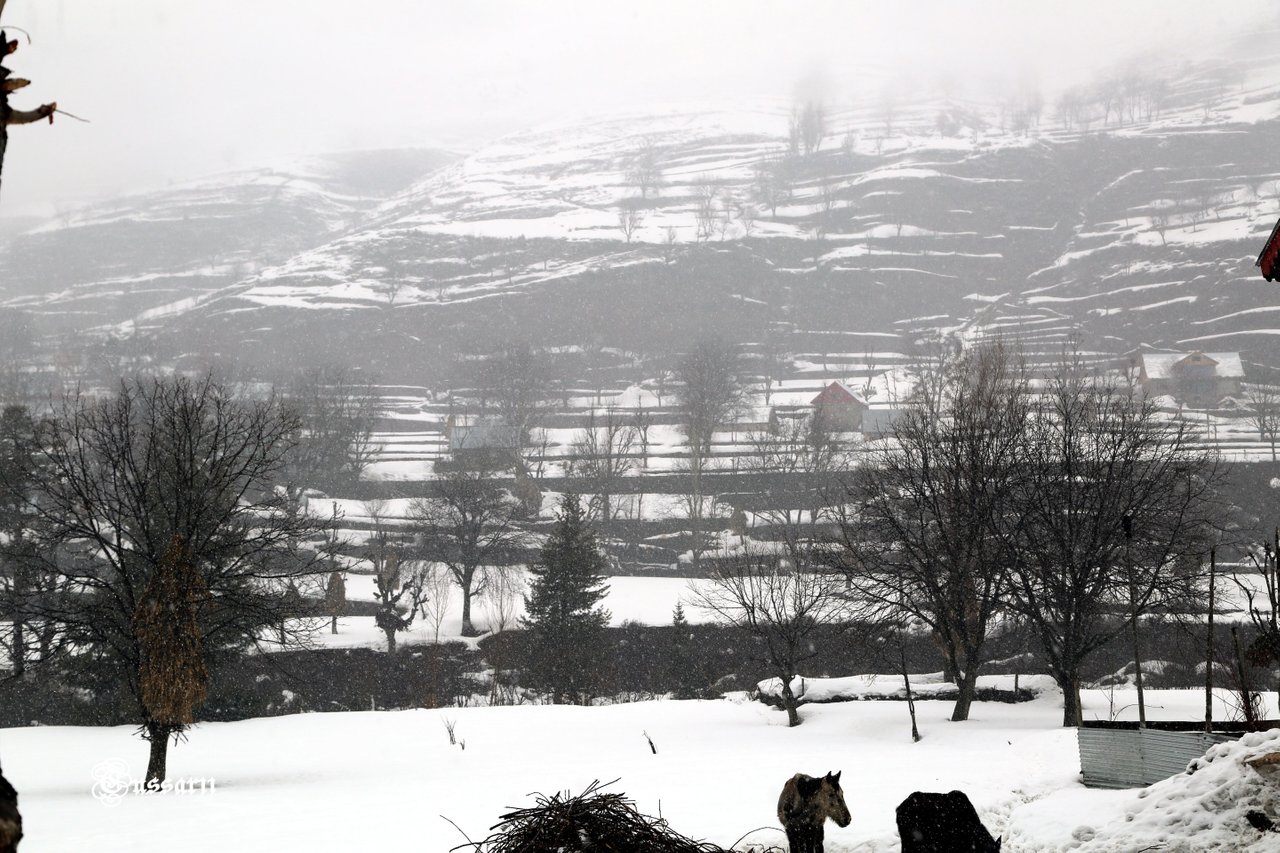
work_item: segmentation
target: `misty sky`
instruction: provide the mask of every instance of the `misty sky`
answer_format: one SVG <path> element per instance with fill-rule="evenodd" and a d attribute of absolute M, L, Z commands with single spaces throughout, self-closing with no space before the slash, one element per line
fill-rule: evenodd
<path fill-rule="evenodd" d="M 702 0 L 610 2 L 370 0 L 357 4 L 332 0 L 9 0 L 3 22 L 27 28 L 35 39 L 8 62 L 17 74 L 35 82 L 13 99 L 19 108 L 55 98 L 62 108 L 93 120 L 13 129 L 4 174 L 3 214 L 39 212 L 83 198 L 149 187 L 228 168 L 257 165 L 291 155 L 340 149 L 434 145 L 469 147 L 529 124 L 656 102 L 696 102 L 789 97 L 799 78 L 827 80 L 828 97 L 839 103 L 877 96 L 886 76 L 908 77 L 914 87 L 930 87 L 945 79 L 954 93 L 976 98 L 1026 79 L 1047 90 L 1088 76 L 1100 67 L 1158 50 L 1165 59 L 1214 53 L 1240 28 L 1277 19 L 1268 0 L 1123 2 L 766 2 Z"/>

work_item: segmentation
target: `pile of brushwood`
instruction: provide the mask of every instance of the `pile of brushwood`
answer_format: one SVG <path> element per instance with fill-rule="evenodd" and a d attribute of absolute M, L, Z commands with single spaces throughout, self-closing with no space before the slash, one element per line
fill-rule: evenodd
<path fill-rule="evenodd" d="M 694 841 L 672 830 L 664 819 L 642 815 L 623 794 L 601 793 L 602 784 L 596 780 L 577 796 L 558 793 L 552 796 L 536 795 L 536 805 L 504 814 L 487 839 L 462 845 L 453 850 L 469 848 L 478 853 L 613 853 L 731 853 L 726 849 L 710 843 Z"/>

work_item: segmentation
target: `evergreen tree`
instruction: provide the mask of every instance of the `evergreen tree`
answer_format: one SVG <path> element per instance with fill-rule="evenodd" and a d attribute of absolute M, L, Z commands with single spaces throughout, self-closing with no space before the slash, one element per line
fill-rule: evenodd
<path fill-rule="evenodd" d="M 586 522 L 579 498 L 567 493 L 562 499 L 556 526 L 543 547 L 538 563 L 531 568 L 531 579 L 523 626 L 530 632 L 531 652 L 530 676 L 534 685 L 547 691 L 553 702 L 586 700 L 594 683 L 598 683 L 602 660 L 603 631 L 610 614 L 597 606 L 609 590 L 603 581 L 607 563 L 597 544 L 594 533 Z"/>
<path fill-rule="evenodd" d="M 689 645 L 692 638 L 690 626 L 686 618 L 682 602 L 677 602 L 672 618 L 671 631 L 671 646 L 668 658 L 670 663 L 669 682 L 673 687 L 674 699 L 691 699 L 697 697 L 696 674 L 693 670 L 693 656 Z"/>

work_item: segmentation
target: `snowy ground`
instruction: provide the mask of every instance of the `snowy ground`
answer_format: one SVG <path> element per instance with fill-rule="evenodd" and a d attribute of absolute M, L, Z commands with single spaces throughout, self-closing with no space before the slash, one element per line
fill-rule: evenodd
<path fill-rule="evenodd" d="M 780 844 L 773 810 L 781 783 L 793 773 L 840 770 L 854 821 L 846 830 L 828 825 L 828 852 L 898 851 L 892 810 L 911 790 L 965 790 L 995 833 L 1014 823 L 1016 835 L 1005 851 L 1073 850 L 1090 838 L 1089 850 L 1136 848 L 1098 844 L 1125 831 L 1127 811 L 1147 805 L 1135 792 L 1086 791 L 1079 784 L 1075 732 L 1060 728 L 1061 699 L 1051 691 L 1033 702 L 1016 705 L 978 703 L 968 724 L 947 723 L 948 702 L 918 701 L 923 741 L 909 740 L 905 702 L 868 702 L 807 706 L 801 728 L 786 729 L 783 714 L 747 700 L 661 701 L 593 708 L 540 706 L 303 715 L 199 726 L 171 753 L 170 778 L 212 778 L 213 793 L 124 797 L 111 806 L 91 795 L 96 766 L 118 758 L 132 777 L 144 772 L 146 749 L 129 728 L 35 728 L 0 731 L 5 774 L 19 790 L 28 834 L 22 853 L 97 851 L 217 853 L 227 850 L 305 851 L 402 849 L 445 851 L 465 841 L 445 816 L 474 839 L 482 838 L 508 806 L 528 805 L 530 792 L 578 791 L 593 780 L 613 781 L 647 813 L 661 813 L 681 832 L 728 846 L 750 831 L 748 842 Z M 1203 701 L 1196 691 L 1152 691 L 1153 717 L 1194 716 Z M 1087 716 L 1108 715 L 1106 694 L 1092 690 L 1085 695 Z M 452 720 L 465 749 L 449 744 L 444 721 Z M 646 731 L 659 752 L 650 754 Z"/>

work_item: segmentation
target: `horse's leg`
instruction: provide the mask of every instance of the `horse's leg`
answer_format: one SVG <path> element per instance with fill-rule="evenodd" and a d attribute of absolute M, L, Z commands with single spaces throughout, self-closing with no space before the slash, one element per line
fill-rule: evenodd
<path fill-rule="evenodd" d="M 791 826 L 788 825 L 784 827 L 787 836 L 788 848 L 791 853 L 802 853 L 799 833 Z"/>

